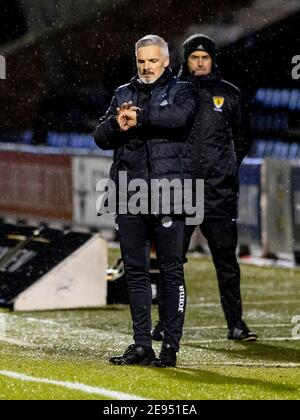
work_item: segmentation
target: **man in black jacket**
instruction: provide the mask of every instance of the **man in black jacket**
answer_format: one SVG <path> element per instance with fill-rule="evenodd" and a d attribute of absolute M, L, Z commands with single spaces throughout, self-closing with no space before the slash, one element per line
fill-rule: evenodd
<path fill-rule="evenodd" d="M 172 75 L 169 65 L 169 53 L 167 43 L 158 36 L 148 35 L 136 43 L 136 52 L 138 75 L 128 84 L 120 87 L 116 90 L 109 109 L 96 126 L 94 137 L 97 145 L 103 149 L 114 149 L 114 159 L 109 177 L 119 186 L 126 172 L 128 184 L 137 178 L 145 181 L 149 188 L 148 199 L 149 205 L 152 198 L 151 181 L 165 179 L 169 181 L 191 178 L 191 154 L 186 140 L 193 121 L 196 105 L 194 91 L 189 82 L 180 81 Z M 183 326 L 186 300 L 183 267 L 184 215 L 174 215 L 174 202 L 171 202 L 171 208 L 168 215 L 162 211 L 152 215 L 150 209 L 148 214 L 122 214 L 117 212 L 116 220 L 118 228 L 122 255 L 128 287 L 134 334 L 134 344 L 129 347 L 122 356 L 112 357 L 109 362 L 117 365 L 130 364 L 165 366 L 175 366 Z M 156 359 L 152 348 L 151 325 L 151 305 L 152 301 L 151 282 L 149 271 L 150 245 L 153 239 L 156 243 L 157 256 L 163 280 L 163 290 L 165 306 L 165 332 L 160 358 Z"/>
<path fill-rule="evenodd" d="M 249 150 L 250 144 L 248 133 L 248 121 L 246 117 L 240 90 L 222 78 L 216 64 L 216 48 L 214 42 L 207 36 L 200 34 L 196 34 L 187 39 L 183 44 L 184 52 L 184 61 L 180 75 L 181 80 L 188 81 L 193 84 L 198 93 L 199 105 L 191 135 L 194 153 L 194 178 L 204 179 L 205 191 L 204 205 L 205 209 L 205 218 L 200 228 L 207 240 L 213 259 L 217 273 L 222 305 L 228 326 L 228 338 L 235 340 L 257 340 L 257 335 L 250 331 L 242 319 L 242 308 L 240 288 L 240 270 L 236 255 L 236 251 L 238 239 L 237 228 L 239 186 L 238 173 L 239 166 Z M 185 233 L 184 253 L 188 251 L 190 240 L 196 226 L 186 226 Z M 154 339 L 162 339 L 163 323 L 161 319 L 154 329 L 152 335 Z M 162 305 L 160 309 L 160 318 L 164 310 Z"/>

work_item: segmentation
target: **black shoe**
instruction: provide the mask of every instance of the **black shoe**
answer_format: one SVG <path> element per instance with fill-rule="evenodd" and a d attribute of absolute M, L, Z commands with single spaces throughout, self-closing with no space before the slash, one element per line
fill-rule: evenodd
<path fill-rule="evenodd" d="M 159 357 L 154 360 L 152 364 L 156 367 L 175 367 L 176 365 L 177 359 L 176 350 L 169 345 L 164 345 L 166 346 L 163 346 L 161 351 Z"/>
<path fill-rule="evenodd" d="M 249 329 L 243 321 L 239 321 L 234 327 L 229 330 L 228 334 L 228 338 L 229 340 L 248 341 L 255 341 L 259 338 L 256 334 L 249 330 Z"/>
<path fill-rule="evenodd" d="M 156 341 L 163 341 L 164 336 L 164 332 L 162 323 L 159 320 L 158 322 L 153 329 L 151 333 L 152 339 Z"/>
<path fill-rule="evenodd" d="M 125 352 L 122 356 L 116 356 L 110 358 L 109 362 L 115 365 L 140 365 L 147 366 L 151 364 L 155 359 L 155 354 L 152 348 L 134 344 L 129 346 Z"/>

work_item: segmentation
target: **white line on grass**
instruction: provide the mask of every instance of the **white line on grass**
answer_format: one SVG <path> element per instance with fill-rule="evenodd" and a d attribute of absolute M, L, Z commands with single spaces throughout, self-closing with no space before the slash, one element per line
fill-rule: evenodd
<path fill-rule="evenodd" d="M 19 346 L 25 347 L 36 348 L 38 347 L 36 344 L 22 341 L 20 340 L 14 339 L 12 338 L 0 337 L 0 341 L 3 342 L 10 343 L 8 344 L 13 344 Z M 42 346 L 38 346 L 40 347 L 42 347 Z"/>
<path fill-rule="evenodd" d="M 35 383 L 52 385 L 78 391 L 89 394 L 94 394 L 99 395 L 113 399 L 120 400 L 145 400 L 142 398 L 137 396 L 115 391 L 111 391 L 104 388 L 96 387 L 83 384 L 79 383 L 66 382 L 46 379 L 44 378 L 39 378 L 28 376 L 24 374 L 19 373 L 10 371 L 0 371 L 0 375 L 25 382 L 31 382 Z"/>
<path fill-rule="evenodd" d="M 246 305 L 260 306 L 263 305 L 275 305 L 273 304 L 280 305 L 297 304 L 300 302 L 297 300 L 287 300 L 285 301 L 255 301 L 257 302 L 251 301 L 244 301 L 243 304 Z M 216 307 L 220 306 L 220 302 L 204 302 L 202 303 L 188 303 L 187 307 L 196 307 L 194 308 L 201 307 Z"/>
<path fill-rule="evenodd" d="M 182 369 L 191 368 L 197 368 L 205 366 L 214 367 L 224 366 L 226 367 L 230 366 L 237 367 L 245 367 L 245 368 L 249 367 L 264 368 L 262 369 L 269 368 L 299 368 L 300 364 L 299 363 L 279 362 L 281 363 L 273 362 L 262 362 L 264 363 L 258 362 L 244 362 L 246 363 L 238 362 L 227 362 L 221 363 L 223 362 L 213 364 L 213 366 L 211 363 L 203 362 L 204 363 L 194 364 L 182 364 L 175 369 L 182 372 Z M 194 375 L 197 373 L 190 372 L 185 372 L 185 373 Z"/>
<path fill-rule="evenodd" d="M 74 328 L 68 325 L 59 322 L 46 319 L 37 318 L 21 317 L 22 320 L 31 322 L 44 324 L 48 324 L 53 326 L 62 327 L 66 330 L 69 330 L 75 333 L 89 333 L 94 332 L 95 335 L 99 337 L 103 336 L 103 331 L 104 330 L 96 330 L 90 327 L 82 329 Z M 4 338 L 0 336 L 0 341 L 4 341 L 8 343 L 14 344 L 25 347 L 46 347 L 43 345 L 38 345 L 31 343 L 24 342 L 19 340 L 8 338 Z M 210 330 L 226 329 L 226 325 L 213 325 L 211 326 L 188 327 L 184 327 L 184 331 Z M 292 326 L 292 324 L 253 324 L 252 327 L 255 328 L 287 328 Z M 291 337 L 286 338 L 284 337 L 279 337 L 275 338 L 267 338 L 263 341 L 295 341 L 295 339 Z M 198 343 L 206 343 L 225 342 L 229 340 L 223 339 L 217 339 L 213 340 L 202 340 L 196 342 Z M 8 316 L 17 318 L 17 315 L 10 315 Z M 131 334 L 122 333 L 126 336 Z M 104 331 L 106 333 L 108 331 Z"/>
<path fill-rule="evenodd" d="M 208 326 L 190 327 L 184 327 L 185 330 L 209 330 L 216 329 L 214 330 L 222 329 L 226 329 L 228 328 L 224 325 L 218 325 L 220 326 L 213 325 L 215 326 Z M 271 327 L 275 328 L 284 327 L 292 327 L 292 324 L 290 323 L 288 324 L 251 324 L 251 327 L 256 328 L 267 328 Z"/>
<path fill-rule="evenodd" d="M 188 345 L 205 344 L 212 344 L 217 342 L 222 343 L 220 342 L 225 342 L 229 343 L 231 341 L 237 343 L 253 343 L 253 341 L 237 341 L 225 339 L 212 339 L 208 340 L 199 340 L 187 341 L 183 341 L 183 345 L 190 346 Z M 293 342 L 300 341 L 300 340 L 292 337 L 270 337 L 272 338 L 267 338 L 259 339 L 258 342 L 260 343 L 268 341 L 295 341 Z"/>

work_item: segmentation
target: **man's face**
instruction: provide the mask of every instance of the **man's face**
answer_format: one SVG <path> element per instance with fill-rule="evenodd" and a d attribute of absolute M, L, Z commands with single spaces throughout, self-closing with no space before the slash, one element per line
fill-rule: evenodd
<path fill-rule="evenodd" d="M 212 59 L 211 57 L 207 52 L 203 51 L 193 51 L 195 52 L 191 53 L 188 59 L 188 68 L 191 74 L 193 74 L 196 76 L 202 76 L 210 74 L 212 70 Z"/>
<path fill-rule="evenodd" d="M 161 76 L 165 70 L 165 68 L 169 66 L 169 59 L 164 55 L 159 47 L 155 45 L 151 45 L 139 48 L 137 52 L 137 67 L 139 76 L 143 83 L 150 84 L 154 83 Z"/>

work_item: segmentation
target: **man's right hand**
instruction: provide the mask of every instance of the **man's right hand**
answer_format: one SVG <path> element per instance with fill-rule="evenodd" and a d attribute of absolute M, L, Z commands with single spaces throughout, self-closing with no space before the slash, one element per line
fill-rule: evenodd
<path fill-rule="evenodd" d="M 125 102 L 121 105 L 122 106 L 117 108 L 117 115 L 116 119 L 118 123 L 119 127 L 121 131 L 126 131 L 131 128 L 135 126 L 137 124 L 132 124 L 132 115 L 134 115 L 135 114 L 136 116 L 136 111 L 140 110 L 140 108 L 133 105 L 132 101 L 128 101 L 130 102 Z M 127 117 L 130 115 L 130 118 Z M 128 112 L 129 110 L 129 114 L 128 116 Z M 132 110 L 134 113 L 132 114 Z"/>
<path fill-rule="evenodd" d="M 130 128 L 129 127 L 127 123 L 127 119 L 125 115 L 120 112 L 116 117 L 116 120 L 119 126 L 119 129 L 122 131 L 126 131 Z"/>

